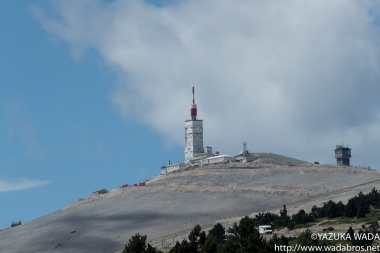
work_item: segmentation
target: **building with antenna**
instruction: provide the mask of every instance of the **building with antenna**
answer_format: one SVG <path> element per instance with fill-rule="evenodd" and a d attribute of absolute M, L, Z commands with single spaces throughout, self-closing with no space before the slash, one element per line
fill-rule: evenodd
<path fill-rule="evenodd" d="M 194 87 L 192 88 L 193 96 L 193 100 L 191 106 L 190 113 L 191 119 L 185 121 L 185 149 L 184 153 L 185 159 L 185 164 L 187 164 L 193 159 L 195 154 L 199 154 L 204 153 L 203 142 L 203 120 L 197 119 L 197 105 L 195 104 L 194 91 Z"/>
<path fill-rule="evenodd" d="M 239 152 L 239 153 L 236 157 L 235 155 L 235 160 L 239 162 L 251 162 L 252 160 L 252 158 L 247 148 L 247 143 L 245 142 L 243 142 L 243 151 Z"/>
<path fill-rule="evenodd" d="M 211 147 L 207 146 L 205 151 L 203 145 L 203 120 L 197 118 L 197 106 L 195 103 L 195 96 L 194 87 L 192 88 L 193 98 L 192 103 L 190 109 L 190 113 L 191 119 L 185 121 L 185 142 L 184 159 L 184 163 L 171 164 L 169 161 L 169 165 L 161 167 L 161 174 L 166 174 L 180 169 L 188 165 L 201 165 L 215 163 L 232 162 L 237 161 L 244 162 L 248 162 L 252 160 L 245 143 L 245 141 L 243 145 L 244 151 L 240 152 L 237 157 L 226 155 L 219 155 L 219 152 L 217 150 L 214 155 Z"/>
<path fill-rule="evenodd" d="M 336 145 L 335 153 L 335 157 L 337 160 L 337 165 L 340 166 L 350 166 L 351 150 L 351 149 L 342 145 Z"/>
<path fill-rule="evenodd" d="M 185 164 L 198 164 L 202 163 L 202 160 L 211 157 L 215 155 L 212 152 L 212 147 L 206 147 L 206 152 L 204 151 L 203 144 L 203 120 L 197 119 L 197 106 L 195 103 L 194 86 L 192 89 L 193 96 L 193 100 L 191 105 L 190 112 L 191 119 L 185 121 L 185 149 L 184 154 L 185 160 Z"/>
<path fill-rule="evenodd" d="M 184 153 L 185 159 L 185 164 L 189 164 L 196 165 L 203 164 L 204 160 L 210 157 L 216 156 L 212 152 L 212 147 L 206 147 L 206 152 L 204 151 L 203 144 L 203 120 L 197 119 L 197 106 L 195 103 L 194 86 L 192 89 L 193 96 L 193 100 L 191 105 L 190 112 L 191 119 L 185 121 L 185 149 Z"/>
<path fill-rule="evenodd" d="M 195 96 L 194 87 L 192 87 L 193 100 L 190 109 L 190 113 L 191 119 L 185 121 L 185 138 L 184 163 L 174 164 L 170 164 L 167 166 L 161 166 L 161 174 L 165 174 L 179 169 L 183 167 L 187 164 L 201 164 L 202 160 L 215 155 L 212 152 L 212 147 L 207 147 L 207 152 L 204 151 L 203 142 L 203 120 L 197 119 L 197 106 L 195 103 Z"/>

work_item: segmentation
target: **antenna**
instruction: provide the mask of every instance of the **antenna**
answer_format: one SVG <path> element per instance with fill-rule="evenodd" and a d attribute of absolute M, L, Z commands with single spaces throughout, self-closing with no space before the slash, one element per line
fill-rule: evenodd
<path fill-rule="evenodd" d="M 195 102 L 194 95 L 194 86 L 192 87 L 193 99 L 193 105 L 195 103 L 194 100 Z"/>
<path fill-rule="evenodd" d="M 194 85 L 192 88 L 193 98 L 193 102 L 191 106 L 190 113 L 192 120 L 196 120 L 197 112 L 197 105 L 195 104 L 194 91 Z"/>
<path fill-rule="evenodd" d="M 243 149 L 245 153 L 247 149 L 247 143 L 245 142 L 243 142 Z"/>

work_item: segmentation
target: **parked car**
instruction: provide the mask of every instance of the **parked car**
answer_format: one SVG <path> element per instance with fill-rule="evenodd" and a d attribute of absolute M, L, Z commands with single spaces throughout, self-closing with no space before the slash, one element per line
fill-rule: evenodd
<path fill-rule="evenodd" d="M 120 187 L 123 188 L 128 187 L 128 184 L 124 184 Z"/>
<path fill-rule="evenodd" d="M 261 225 L 263 226 L 259 226 L 259 233 L 262 234 L 272 234 L 272 227 L 269 225 Z"/>

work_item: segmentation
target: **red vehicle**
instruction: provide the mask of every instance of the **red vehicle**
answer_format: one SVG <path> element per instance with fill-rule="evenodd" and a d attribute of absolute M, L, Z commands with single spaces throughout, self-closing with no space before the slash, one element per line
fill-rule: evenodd
<path fill-rule="evenodd" d="M 123 188 L 128 187 L 128 184 L 123 184 L 121 188 Z"/>
<path fill-rule="evenodd" d="M 141 184 L 140 182 L 138 186 L 145 186 L 145 182 L 142 182 Z"/>

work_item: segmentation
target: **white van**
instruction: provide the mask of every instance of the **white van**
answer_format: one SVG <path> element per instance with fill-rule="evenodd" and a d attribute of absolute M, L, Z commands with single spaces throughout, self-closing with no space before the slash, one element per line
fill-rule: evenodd
<path fill-rule="evenodd" d="M 272 234 L 272 227 L 269 225 L 261 225 L 263 226 L 259 226 L 259 233 L 262 234 Z"/>

